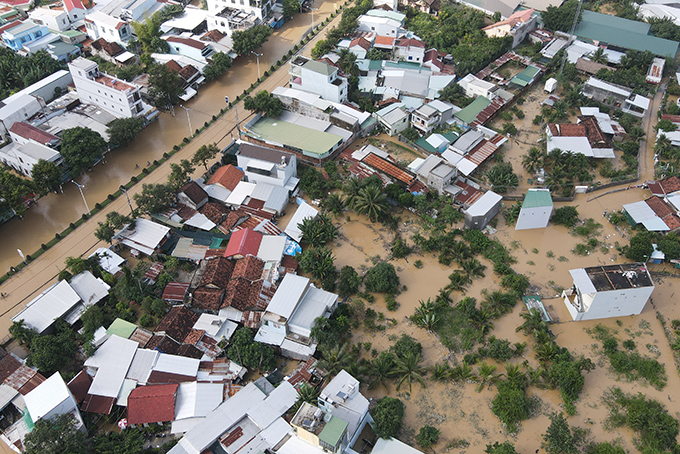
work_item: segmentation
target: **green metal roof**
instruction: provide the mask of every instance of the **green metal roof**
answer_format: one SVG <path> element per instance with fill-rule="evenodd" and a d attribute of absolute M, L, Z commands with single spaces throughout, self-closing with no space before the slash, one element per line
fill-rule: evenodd
<path fill-rule="evenodd" d="M 674 57 L 678 51 L 678 42 L 660 38 L 650 35 L 650 24 L 626 19 L 590 11 L 583 11 L 581 21 L 575 30 L 575 35 L 583 39 L 598 41 L 628 49 L 643 51 L 649 51 L 656 55 Z"/>
<path fill-rule="evenodd" d="M 392 61 L 385 61 L 385 68 L 408 69 L 418 70 L 420 72 L 426 71 L 427 72 L 431 72 L 431 69 L 427 67 L 422 67 L 419 63 L 404 61 L 400 61 L 396 62 Z"/>
<path fill-rule="evenodd" d="M 523 87 L 529 84 L 540 70 L 534 66 L 528 66 L 525 70 L 513 77 L 510 82 Z"/>
<path fill-rule="evenodd" d="M 78 30 L 66 30 L 59 33 L 69 38 L 73 37 L 77 37 L 83 35 L 85 35 L 86 34 Z"/>
<path fill-rule="evenodd" d="M 128 339 L 133 333 L 136 330 L 137 326 L 127 321 L 120 318 L 116 318 L 106 331 L 107 335 L 116 335 Z"/>
<path fill-rule="evenodd" d="M 545 190 L 539 189 L 540 190 L 530 189 L 527 193 L 522 204 L 522 208 L 531 208 L 540 207 L 553 206 L 551 195 L 549 190 Z"/>
<path fill-rule="evenodd" d="M 319 439 L 325 443 L 333 447 L 337 446 L 337 445 L 348 426 L 348 423 L 337 417 L 332 416 L 329 422 L 325 426 L 319 435 Z"/>
<path fill-rule="evenodd" d="M 415 144 L 420 147 L 431 153 L 439 153 L 439 150 L 438 150 L 428 143 L 425 137 L 421 137 L 415 141 Z"/>
<path fill-rule="evenodd" d="M 483 109 L 490 105 L 491 101 L 485 97 L 479 96 L 470 104 L 464 108 L 460 111 L 454 114 L 454 116 L 467 124 L 472 123 Z"/>
<path fill-rule="evenodd" d="M 267 117 L 264 117 L 255 124 L 249 128 L 253 133 L 265 140 L 293 147 L 311 154 L 321 156 L 328 153 L 338 144 L 342 142 L 342 137 L 337 135 L 320 131 L 295 124 Z"/>
<path fill-rule="evenodd" d="M 303 65 L 304 68 L 324 75 L 329 76 L 336 72 L 337 69 L 324 62 L 314 61 L 316 60 L 310 60 Z"/>

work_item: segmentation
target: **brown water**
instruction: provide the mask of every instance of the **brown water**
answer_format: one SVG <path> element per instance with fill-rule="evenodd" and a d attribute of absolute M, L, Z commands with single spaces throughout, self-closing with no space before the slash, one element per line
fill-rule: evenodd
<path fill-rule="evenodd" d="M 152 124 L 129 146 L 117 149 L 108 155 L 103 165 L 96 166 L 91 172 L 78 178 L 78 182 L 85 185 L 84 194 L 90 209 L 98 202 L 102 201 L 145 167 L 181 142 L 190 132 L 186 111 L 177 106 L 174 117 L 169 112 L 161 114 L 156 122 Z M 87 211 L 76 185 L 67 182 L 64 186 L 64 194 L 51 194 L 40 199 L 26 214 L 23 219 L 15 218 L 0 227 L 0 275 L 21 260 L 16 249 L 21 249 L 26 255 L 35 252 L 41 244 L 47 242 Z M 197 96 L 183 105 L 190 109 L 191 130 L 199 129 L 225 106 L 224 95 L 234 99 L 257 80 L 257 65 L 255 56 L 245 56 L 237 59 L 232 67 L 219 79 L 201 87 Z M 294 19 L 286 23 L 283 28 L 276 30 L 260 50 L 260 70 L 262 74 L 291 49 L 311 27 L 311 13 L 297 14 Z M 314 12 L 314 22 L 318 25 L 334 11 L 337 2 L 316 0 L 313 7 L 320 8 Z M 212 141 L 217 141 L 220 146 L 226 146 L 231 137 L 229 128 L 222 134 L 213 133 Z M 287 77 L 278 73 L 278 85 L 285 85 Z M 246 118 L 247 112 L 239 111 L 240 119 Z"/>

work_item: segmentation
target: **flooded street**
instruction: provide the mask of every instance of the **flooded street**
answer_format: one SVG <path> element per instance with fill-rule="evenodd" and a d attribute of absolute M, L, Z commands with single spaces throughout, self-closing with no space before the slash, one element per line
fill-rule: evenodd
<path fill-rule="evenodd" d="M 159 158 L 190 134 L 187 112 L 178 106 L 173 117 L 169 112 L 161 113 L 157 121 L 148 126 L 131 145 L 117 149 L 107 155 L 103 165 L 98 165 L 89 173 L 78 178 L 78 182 L 85 185 L 84 194 L 90 209 L 117 190 L 120 185 L 129 181 L 131 176 L 140 173 L 143 167 Z M 0 227 L 0 275 L 21 261 L 16 249 L 21 249 L 26 255 L 35 252 L 42 243 L 46 243 L 87 211 L 77 188 L 73 183 L 66 183 L 63 188 L 64 194 L 51 194 L 42 198 L 25 214 L 24 219 L 15 218 Z M 224 96 L 234 99 L 257 80 L 257 62 L 253 55 L 238 58 L 232 67 L 219 79 L 202 86 L 196 97 L 184 104 L 189 110 L 192 130 L 200 128 L 225 106 Z M 297 15 L 280 29 L 276 30 L 260 50 L 260 70 L 262 74 L 291 49 L 311 27 L 311 12 Z M 312 5 L 319 10 L 314 11 L 314 21 L 317 26 L 334 11 L 337 2 L 317 0 Z M 213 134 L 219 146 L 227 146 L 231 135 Z M 239 110 L 239 118 L 244 119 L 249 112 Z M 285 85 L 285 77 L 278 84 Z M 287 64 L 282 67 L 287 71 Z"/>

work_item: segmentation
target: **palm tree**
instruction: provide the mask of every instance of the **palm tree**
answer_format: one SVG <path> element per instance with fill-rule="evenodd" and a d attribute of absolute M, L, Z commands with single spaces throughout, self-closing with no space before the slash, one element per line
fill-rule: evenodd
<path fill-rule="evenodd" d="M 474 258 L 469 259 L 464 261 L 460 263 L 460 264 L 463 269 L 469 276 L 474 277 L 485 277 L 484 271 L 487 267 Z"/>
<path fill-rule="evenodd" d="M 345 203 L 341 196 L 337 193 L 333 193 L 321 201 L 321 206 L 327 211 L 333 213 L 336 217 L 342 214 L 345 207 Z"/>
<path fill-rule="evenodd" d="M 527 348 L 527 343 L 525 342 L 517 342 L 513 344 L 514 350 L 514 356 L 523 356 L 523 355 Z"/>
<path fill-rule="evenodd" d="M 354 208 L 357 213 L 367 215 L 372 222 L 376 220 L 387 211 L 387 198 L 380 188 L 375 186 L 368 186 L 360 190 L 354 204 Z"/>
<path fill-rule="evenodd" d="M 429 313 L 422 317 L 418 319 L 418 326 L 432 332 L 436 327 L 439 323 L 440 319 L 436 313 Z"/>
<path fill-rule="evenodd" d="M 323 357 L 319 362 L 319 367 L 327 371 L 330 376 L 335 376 L 348 364 L 351 359 L 351 356 L 349 352 L 349 343 L 345 343 L 342 345 L 329 348 L 321 348 L 321 350 Z"/>
<path fill-rule="evenodd" d="M 394 375 L 395 366 L 394 355 L 384 350 L 379 356 L 372 361 L 372 366 L 371 373 L 372 381 L 368 389 L 372 389 L 379 385 L 383 385 L 387 392 L 387 383 Z"/>
<path fill-rule="evenodd" d="M 485 386 L 489 386 L 497 382 L 501 378 L 502 374 L 493 374 L 496 370 L 496 366 L 492 364 L 487 364 L 486 362 L 482 362 L 478 368 L 479 384 L 477 388 L 476 387 L 476 392 L 481 392 Z"/>
<path fill-rule="evenodd" d="M 471 250 L 469 246 L 465 243 L 461 241 L 458 241 L 453 244 L 450 249 L 450 252 L 454 259 L 455 260 L 460 263 L 462 261 L 468 259 L 471 255 Z"/>
<path fill-rule="evenodd" d="M 449 276 L 449 284 L 444 288 L 450 292 L 455 291 L 463 293 L 467 292 L 466 291 L 466 286 L 471 283 L 471 279 L 467 275 L 463 274 L 460 270 L 456 270 L 451 274 Z"/>
<path fill-rule="evenodd" d="M 355 203 L 361 189 L 362 189 L 361 181 L 354 177 L 351 177 L 342 189 L 346 196 L 345 200 L 345 204 L 348 208 L 353 209 L 355 208 Z"/>
<path fill-rule="evenodd" d="M 541 362 L 548 362 L 552 360 L 558 353 L 558 348 L 554 342 L 549 341 L 539 344 L 535 349 L 536 354 L 536 358 Z"/>
<path fill-rule="evenodd" d="M 475 381 L 477 378 L 472 369 L 468 364 L 464 363 L 454 366 L 451 370 L 450 375 L 453 380 L 458 381 Z"/>
<path fill-rule="evenodd" d="M 438 363 L 431 367 L 432 379 L 438 381 L 444 381 L 451 377 L 450 376 L 451 369 L 447 363 Z"/>
<path fill-rule="evenodd" d="M 544 321 L 541 313 L 536 309 L 532 309 L 528 312 L 523 312 L 519 315 L 524 321 L 521 325 L 516 328 L 516 332 L 522 331 L 526 335 L 532 335 L 538 331 L 544 331 L 548 329 L 548 324 Z"/>
<path fill-rule="evenodd" d="M 512 294 L 496 290 L 490 294 L 486 294 L 483 302 L 482 303 L 482 308 L 488 310 L 491 316 L 496 317 L 503 315 L 513 308 L 516 302 L 516 296 Z"/>
<path fill-rule="evenodd" d="M 371 363 L 364 358 L 359 359 L 361 360 L 355 361 L 349 361 L 347 365 L 345 366 L 345 370 L 351 375 L 356 378 L 361 382 L 368 381 L 364 378 L 369 376 L 371 371 Z"/>
<path fill-rule="evenodd" d="M 491 321 L 491 316 L 489 312 L 484 309 L 480 309 L 482 310 L 477 310 L 468 318 L 468 322 L 479 332 L 482 337 L 491 331 L 495 327 Z"/>
<path fill-rule="evenodd" d="M 531 147 L 527 154 L 526 153 L 522 159 L 522 165 L 526 171 L 532 174 L 534 173 L 543 166 L 544 154 L 536 147 Z"/>
<path fill-rule="evenodd" d="M 405 381 L 409 386 L 409 392 L 412 392 L 412 384 L 414 381 L 420 383 L 423 388 L 426 387 L 424 377 L 427 372 L 426 368 L 420 365 L 422 355 L 409 351 L 402 357 L 395 358 L 395 376 L 399 377 L 397 383 L 397 392 Z"/>
<path fill-rule="evenodd" d="M 508 381 L 519 384 L 523 384 L 527 379 L 527 375 L 523 372 L 521 367 L 516 364 L 508 363 L 505 367 L 505 375 Z"/>
<path fill-rule="evenodd" d="M 671 148 L 671 142 L 669 138 L 665 134 L 661 134 L 657 139 L 654 147 L 655 153 L 661 157 L 666 157 Z"/>
<path fill-rule="evenodd" d="M 297 412 L 304 402 L 305 403 L 316 404 L 320 391 L 317 389 L 306 383 L 303 383 L 298 390 L 298 397 L 293 407 L 293 413 Z"/>
<path fill-rule="evenodd" d="M 439 304 L 445 304 L 446 306 L 450 306 L 453 302 L 453 300 L 450 295 L 450 291 L 445 288 L 439 289 L 439 293 L 436 298 L 436 303 Z"/>
<path fill-rule="evenodd" d="M 598 49 L 591 55 L 590 55 L 589 59 L 595 63 L 604 64 L 608 63 L 608 58 L 606 54 L 604 53 L 604 49 L 600 47 L 598 47 Z"/>

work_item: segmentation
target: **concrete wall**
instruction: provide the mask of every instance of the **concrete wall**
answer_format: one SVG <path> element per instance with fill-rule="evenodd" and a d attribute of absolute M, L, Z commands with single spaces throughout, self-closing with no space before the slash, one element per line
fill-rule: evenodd
<path fill-rule="evenodd" d="M 598 292 L 595 294 L 592 302 L 585 312 L 579 314 L 578 320 L 590 320 L 615 317 L 622 317 L 640 314 L 650 297 L 654 289 L 653 287 L 644 287 L 640 288 L 635 288 L 602 292 Z"/>

